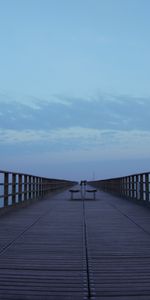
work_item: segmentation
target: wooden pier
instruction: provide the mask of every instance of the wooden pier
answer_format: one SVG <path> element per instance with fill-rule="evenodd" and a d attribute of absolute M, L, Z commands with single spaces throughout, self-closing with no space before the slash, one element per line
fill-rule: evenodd
<path fill-rule="evenodd" d="M 127 200 L 99 191 L 96 196 L 96 200 L 91 199 L 89 194 L 87 200 L 81 199 L 80 195 L 71 201 L 69 190 L 63 191 L 46 194 L 41 200 L 24 207 L 19 207 L 5 214 L 0 217 L 0 299 L 27 300 L 84 300 L 88 299 L 107 300 L 150 300 L 150 210 L 146 207 L 137 204 Z"/>

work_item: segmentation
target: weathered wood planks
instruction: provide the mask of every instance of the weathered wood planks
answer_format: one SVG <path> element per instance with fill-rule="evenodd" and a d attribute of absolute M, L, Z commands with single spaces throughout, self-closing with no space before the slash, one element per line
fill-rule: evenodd
<path fill-rule="evenodd" d="M 75 202 L 71 203 L 69 200 L 69 192 L 60 194 L 44 201 L 38 202 L 31 206 L 4 216 L 0 220 L 1 252 L 0 259 L 0 299 L 74 299 L 72 300 L 82 299 L 87 295 L 86 278 L 86 272 L 84 260 L 83 241 L 83 229 L 82 202 Z"/>
<path fill-rule="evenodd" d="M 137 205 L 128 201 L 117 198 L 101 192 L 99 195 L 102 201 L 90 202 L 86 203 L 86 211 L 90 252 L 96 299 L 111 299 L 115 300 L 118 299 L 122 300 L 126 299 L 140 299 L 145 300 L 150 299 L 150 211 L 146 208 Z"/>
<path fill-rule="evenodd" d="M 102 192 L 97 192 L 97 201 L 87 200 L 83 201 L 79 199 L 72 201 L 70 199 L 69 190 L 53 196 L 50 196 L 43 201 L 35 203 L 29 206 L 16 211 L 14 210 L 0 218 L 0 299 L 30 300 L 34 299 L 57 300 L 82 300 L 88 298 L 87 264 L 86 259 L 84 217 L 86 222 L 88 255 L 89 280 L 91 291 L 91 299 L 120 300 L 150 300 L 150 211 L 146 207 L 142 207 L 128 201 L 111 196 Z"/>

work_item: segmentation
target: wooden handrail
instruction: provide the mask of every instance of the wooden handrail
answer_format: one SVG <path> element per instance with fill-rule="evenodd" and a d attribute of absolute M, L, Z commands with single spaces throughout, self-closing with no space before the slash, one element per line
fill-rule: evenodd
<path fill-rule="evenodd" d="M 123 197 L 131 199 L 140 201 L 140 200 L 146 203 L 150 203 L 150 172 L 146 172 L 144 173 L 134 174 L 122 177 L 113 178 L 101 180 L 94 181 L 90 181 L 89 184 L 94 186 L 104 191 Z"/>
<path fill-rule="evenodd" d="M 60 179 L 54 179 L 43 177 L 36 176 L 34 175 L 16 172 L 0 170 L 0 208 L 6 208 L 27 201 L 33 200 L 45 195 L 48 192 L 76 184 L 76 182 Z"/>

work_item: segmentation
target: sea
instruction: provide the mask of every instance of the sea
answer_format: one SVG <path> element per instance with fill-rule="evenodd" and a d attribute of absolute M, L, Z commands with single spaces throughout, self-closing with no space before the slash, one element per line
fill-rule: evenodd
<path fill-rule="evenodd" d="M 4 206 L 4 199 L 0 197 L 0 208 Z M 4 189 L 3 186 L 0 186 L 0 195 L 1 197 L 4 193 Z"/>

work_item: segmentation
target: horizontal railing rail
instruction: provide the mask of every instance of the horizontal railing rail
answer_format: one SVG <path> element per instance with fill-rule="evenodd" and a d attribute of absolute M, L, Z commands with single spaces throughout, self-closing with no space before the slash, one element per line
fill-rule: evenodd
<path fill-rule="evenodd" d="M 20 203 L 26 202 L 37 198 L 42 197 L 47 193 L 51 191 L 67 187 L 76 184 L 76 182 L 71 181 L 67 180 L 55 179 L 50 179 L 45 177 L 41 177 L 28 174 L 14 172 L 4 171 L 0 170 L 0 209 L 5 208 L 16 205 Z"/>
<path fill-rule="evenodd" d="M 112 193 L 122 197 L 140 201 L 140 200 L 146 203 L 150 203 L 150 172 L 148 172 L 144 173 L 134 174 L 123 177 L 114 178 L 102 180 L 92 181 L 88 183 L 106 192 Z"/>

